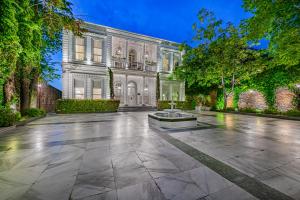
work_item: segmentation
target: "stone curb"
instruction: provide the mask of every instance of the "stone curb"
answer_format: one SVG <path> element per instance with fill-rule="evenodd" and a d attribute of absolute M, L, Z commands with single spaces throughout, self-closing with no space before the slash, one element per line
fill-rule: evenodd
<path fill-rule="evenodd" d="M 300 121 L 300 117 L 287 116 L 281 115 L 264 114 L 252 113 L 241 112 L 231 111 L 217 111 L 215 112 L 224 113 L 236 114 L 245 115 L 253 116 L 262 117 L 275 118 L 279 119 L 292 120 Z"/>

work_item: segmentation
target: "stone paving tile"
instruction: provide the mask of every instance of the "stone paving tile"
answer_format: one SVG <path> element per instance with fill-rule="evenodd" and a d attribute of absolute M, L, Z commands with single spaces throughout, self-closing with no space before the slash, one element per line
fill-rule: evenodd
<path fill-rule="evenodd" d="M 79 174 L 77 177 L 76 182 L 73 188 L 71 197 L 73 198 L 71 199 L 78 199 L 85 198 L 91 196 L 106 193 L 115 190 L 115 185 L 113 173 L 113 169 L 108 169 L 110 170 L 102 171 L 95 171 L 90 173 L 84 174 Z"/>
<path fill-rule="evenodd" d="M 141 200 L 166 200 L 166 199 L 157 186 L 152 179 L 148 181 L 142 182 L 122 188 L 117 190 L 118 196 L 118 200 L 132 200 L 136 199 Z"/>
<path fill-rule="evenodd" d="M 156 179 L 155 180 L 161 191 L 167 199 L 177 200 L 186 199 L 198 199 L 207 196 L 207 194 L 203 191 L 201 189 L 197 184 L 193 181 L 188 172 L 180 172 L 182 173 L 172 174 L 160 177 Z"/>
<path fill-rule="evenodd" d="M 226 188 L 222 190 L 215 193 L 210 194 L 209 196 L 205 197 L 205 200 L 257 200 L 257 199 L 237 186 L 231 186 L 233 187 Z"/>
<path fill-rule="evenodd" d="M 0 199 L 57 199 L 61 200 L 68 199 L 92 200 L 99 199 L 196 199 L 208 200 L 213 199 L 255 199 L 252 195 L 233 184 L 158 136 L 157 131 L 149 128 L 146 111 L 138 113 L 115 113 L 68 115 L 54 115 L 35 121 L 24 127 L 19 127 L 9 135 L 0 135 L 0 189 L 1 193 Z M 299 195 L 300 188 L 299 183 L 300 134 L 295 134 L 300 127 L 299 122 L 216 113 L 209 112 L 198 116 L 200 123 L 205 123 L 208 128 L 196 130 L 170 132 L 166 133 L 217 159 L 227 163 L 231 162 L 234 167 L 246 173 L 257 175 L 257 179 L 297 199 Z"/>

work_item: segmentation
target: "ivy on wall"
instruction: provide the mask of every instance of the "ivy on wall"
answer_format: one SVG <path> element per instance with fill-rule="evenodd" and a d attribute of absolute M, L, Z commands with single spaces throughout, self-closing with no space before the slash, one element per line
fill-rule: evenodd
<path fill-rule="evenodd" d="M 253 78 L 243 82 L 236 86 L 234 90 L 233 107 L 238 109 L 238 104 L 239 98 L 241 93 L 245 92 L 251 89 L 259 91 L 263 94 L 270 109 L 274 109 L 276 99 L 275 98 L 276 89 L 280 87 L 286 87 L 295 93 L 299 95 L 299 90 L 295 86 L 296 83 L 300 83 L 300 67 L 296 66 L 288 68 L 281 66 L 277 66 L 277 67 L 267 70 L 263 72 L 257 76 Z M 216 107 L 217 110 L 222 110 L 224 107 L 224 103 L 223 94 L 220 90 L 218 92 Z M 295 104 L 298 105 L 299 98 L 295 98 Z"/>
<path fill-rule="evenodd" d="M 114 86 L 113 73 L 111 69 L 109 67 L 109 79 L 110 93 L 110 98 L 113 99 L 114 99 L 115 95 L 114 94 Z"/>

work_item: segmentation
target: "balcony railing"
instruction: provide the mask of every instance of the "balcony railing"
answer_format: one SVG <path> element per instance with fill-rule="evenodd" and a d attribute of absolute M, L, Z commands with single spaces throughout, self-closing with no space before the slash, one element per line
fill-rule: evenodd
<path fill-rule="evenodd" d="M 143 70 L 143 63 L 137 62 L 129 62 L 128 65 L 128 69 L 131 70 Z"/>
<path fill-rule="evenodd" d="M 121 69 L 125 69 L 126 67 L 126 59 L 124 58 L 112 58 L 112 66 L 115 68 Z"/>
<path fill-rule="evenodd" d="M 126 69 L 126 60 L 125 58 L 121 58 L 113 57 L 112 60 L 112 67 L 118 69 Z M 129 61 L 127 70 L 134 70 L 143 71 L 144 69 L 144 64 L 140 62 L 130 62 Z M 157 70 L 157 63 L 153 62 L 145 62 L 145 70 L 147 71 L 156 72 Z"/>

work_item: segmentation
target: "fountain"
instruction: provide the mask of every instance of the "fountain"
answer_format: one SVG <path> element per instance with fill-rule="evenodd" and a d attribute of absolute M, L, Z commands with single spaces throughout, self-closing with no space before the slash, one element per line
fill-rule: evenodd
<path fill-rule="evenodd" d="M 148 118 L 149 124 L 151 127 L 158 128 L 170 129 L 189 128 L 196 127 L 197 125 L 197 118 L 191 114 L 185 113 L 178 109 L 173 109 L 176 105 L 172 97 L 171 103 L 168 104 L 171 106 L 171 109 L 165 109 L 162 111 L 160 111 L 153 113 L 148 114 Z"/>

